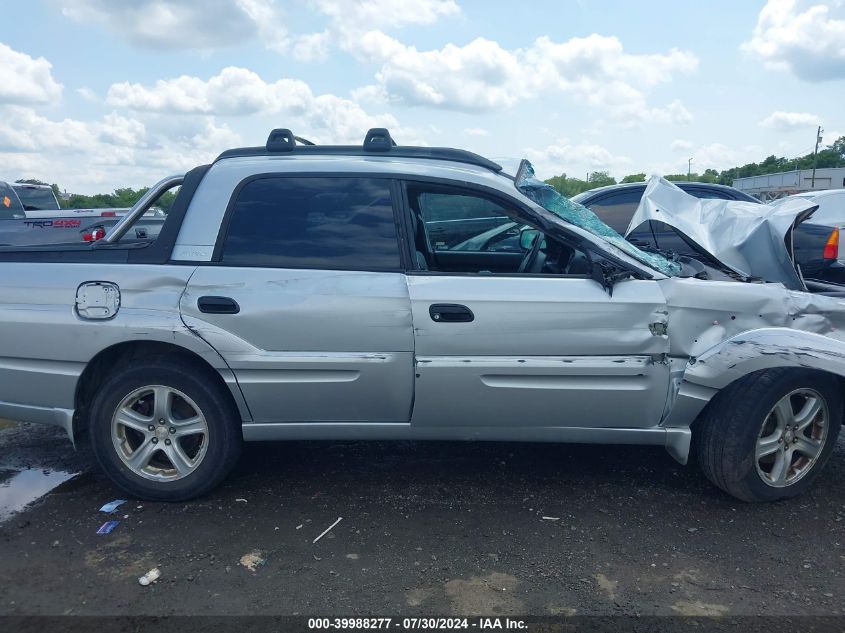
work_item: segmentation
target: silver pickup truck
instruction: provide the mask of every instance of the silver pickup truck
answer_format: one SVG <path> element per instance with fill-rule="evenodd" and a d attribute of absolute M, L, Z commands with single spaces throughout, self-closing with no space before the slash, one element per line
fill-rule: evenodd
<path fill-rule="evenodd" d="M 527 161 L 513 177 L 491 160 L 457 149 L 396 146 L 385 129 L 373 129 L 362 146 L 301 146 L 289 130 L 274 130 L 264 147 L 229 150 L 210 164 L 159 182 L 98 242 L 57 247 L 0 248 L 0 417 L 62 426 L 74 442 L 83 428 L 105 473 L 130 494 L 147 499 L 182 500 L 206 493 L 221 481 L 237 460 L 243 440 L 388 439 L 480 440 L 660 445 L 683 464 L 692 450 L 708 479 L 740 500 L 773 500 L 798 494 L 812 484 L 834 448 L 843 419 L 845 373 L 845 301 L 835 289 L 794 289 L 744 273 L 713 255 L 697 259 L 640 251 L 580 206 L 561 197 L 537 179 Z M 484 216 L 518 226 L 519 249 L 453 250 L 429 239 L 427 222 L 436 217 L 439 229 Z M 156 240 L 137 241 L 130 230 L 163 192 L 181 187 Z M 784 259 L 794 224 L 813 211 L 806 206 L 779 213 Z"/>
<path fill-rule="evenodd" d="M 0 246 L 40 246 L 82 242 L 94 242 L 104 237 L 106 233 L 129 209 L 115 208 L 61 209 L 52 187 L 25 183 L 7 183 L 0 180 Z M 160 209 L 154 208 L 147 211 L 142 219 L 137 221 L 131 229 L 136 240 L 155 240 L 164 220 L 164 212 Z"/>

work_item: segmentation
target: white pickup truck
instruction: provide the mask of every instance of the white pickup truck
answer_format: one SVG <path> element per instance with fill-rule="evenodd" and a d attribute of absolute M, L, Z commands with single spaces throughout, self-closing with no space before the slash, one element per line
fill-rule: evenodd
<path fill-rule="evenodd" d="M 705 254 L 699 259 L 641 251 L 578 205 L 535 178 L 526 160 L 514 176 L 482 156 L 455 149 L 396 146 L 385 129 L 370 130 L 362 146 L 301 146 L 289 129 L 274 130 L 264 147 L 229 150 L 211 164 L 159 182 L 99 241 L 54 247 L 0 247 L 0 417 L 59 425 L 74 439 L 85 429 L 100 464 L 117 484 L 136 497 L 176 501 L 203 494 L 219 483 L 235 463 L 243 440 L 326 439 L 411 439 L 621 443 L 663 446 L 684 464 L 692 447 L 707 478 L 729 493 L 746 501 L 774 500 L 799 494 L 823 473 L 842 426 L 845 385 L 845 300 L 837 290 L 809 291 L 788 256 L 792 229 L 816 207 L 805 201 L 784 203 L 771 225 L 760 222 L 776 262 L 761 262 L 755 250 L 746 263 L 787 273 L 793 289 L 741 272 L 743 251 Z M 474 213 L 519 226 L 518 250 L 449 249 L 452 239 L 430 240 L 428 223 L 463 234 Z M 182 186 L 157 238 L 140 241 L 132 232 L 161 193 Z M 673 225 L 671 208 L 660 207 L 661 220 Z"/>

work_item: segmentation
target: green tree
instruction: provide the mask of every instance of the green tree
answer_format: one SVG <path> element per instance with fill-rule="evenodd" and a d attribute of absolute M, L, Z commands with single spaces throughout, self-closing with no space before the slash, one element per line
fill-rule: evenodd
<path fill-rule="evenodd" d="M 588 181 L 575 178 L 569 178 L 565 173 L 558 176 L 552 177 L 544 182 L 551 185 L 554 189 L 566 197 L 570 197 L 594 187 Z"/>
<path fill-rule="evenodd" d="M 719 172 L 712 168 L 710 169 L 706 169 L 703 175 L 697 178 L 699 182 L 717 183 L 719 179 Z"/>
<path fill-rule="evenodd" d="M 624 177 L 620 182 L 623 183 L 631 183 L 642 182 L 646 180 L 646 173 L 638 173 L 636 174 L 631 174 Z"/>
<path fill-rule="evenodd" d="M 130 188 L 120 188 L 109 194 L 96 194 L 91 196 L 78 194 L 72 194 L 66 204 L 67 208 L 81 209 L 86 208 L 129 208 L 150 189 L 145 187 L 137 190 Z M 162 208 L 165 212 L 169 212 L 177 194 L 173 191 L 169 191 L 160 197 L 155 206 Z"/>
<path fill-rule="evenodd" d="M 588 181 L 592 189 L 593 188 L 618 184 L 617 181 L 606 171 L 597 171 L 589 174 Z"/>
<path fill-rule="evenodd" d="M 589 174 L 587 180 L 568 177 L 565 173 L 548 179 L 545 182 L 550 185 L 558 192 L 567 197 L 571 197 L 579 193 L 599 187 L 616 184 L 616 180 L 605 171 L 597 171 Z"/>

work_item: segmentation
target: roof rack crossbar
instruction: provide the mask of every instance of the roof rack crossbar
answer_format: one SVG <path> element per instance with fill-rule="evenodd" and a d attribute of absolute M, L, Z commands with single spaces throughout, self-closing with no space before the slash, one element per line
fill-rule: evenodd
<path fill-rule="evenodd" d="M 503 169 L 501 165 L 475 153 L 464 150 L 442 147 L 398 146 L 386 128 L 374 128 L 369 130 L 362 145 L 318 145 L 295 135 L 288 128 L 278 128 L 271 132 L 264 147 L 251 147 L 226 150 L 218 156 L 215 162 L 227 158 L 258 156 L 267 156 L 279 154 L 350 156 L 364 157 L 376 154 L 386 154 L 392 157 L 401 158 L 440 160 L 475 165 L 498 173 Z"/>
<path fill-rule="evenodd" d="M 365 151 L 380 152 L 389 151 L 397 145 L 386 128 L 372 128 L 367 133 L 364 140 L 363 147 Z"/>
<path fill-rule="evenodd" d="M 295 147 L 295 137 L 290 129 L 282 128 L 271 130 L 266 143 L 266 148 L 268 152 L 291 152 Z"/>

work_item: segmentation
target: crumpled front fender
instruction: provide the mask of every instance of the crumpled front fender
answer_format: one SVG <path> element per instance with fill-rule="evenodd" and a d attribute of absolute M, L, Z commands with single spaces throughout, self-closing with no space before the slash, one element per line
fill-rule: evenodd
<path fill-rule="evenodd" d="M 809 332 L 777 327 L 750 330 L 722 342 L 690 361 L 683 380 L 718 390 L 754 371 L 778 367 L 796 367 L 821 370 L 845 377 L 845 342 L 826 336 Z"/>
<path fill-rule="evenodd" d="M 734 336 L 714 346 L 695 358 L 690 359 L 684 372 L 674 404 L 664 422 L 664 426 L 672 428 L 688 428 L 713 396 L 733 382 L 753 372 L 772 368 L 787 367 L 814 369 L 845 377 L 845 342 L 823 335 L 780 327 L 773 327 L 750 330 Z"/>

